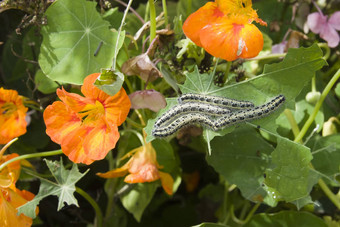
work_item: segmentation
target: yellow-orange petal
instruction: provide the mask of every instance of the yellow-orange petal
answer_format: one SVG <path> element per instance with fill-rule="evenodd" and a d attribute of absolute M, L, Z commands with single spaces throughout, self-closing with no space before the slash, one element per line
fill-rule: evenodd
<path fill-rule="evenodd" d="M 173 193 L 173 187 L 174 181 L 171 175 L 167 173 L 159 171 L 160 178 L 162 186 L 164 190 L 167 194 L 172 195 Z"/>
<path fill-rule="evenodd" d="M 193 13 L 187 18 L 182 27 L 184 34 L 192 41 L 198 46 L 202 47 L 202 46 L 199 33 L 201 29 L 213 21 L 223 16 L 223 14 L 218 8 L 216 3 L 212 2 L 209 2 L 195 12 Z"/>
<path fill-rule="evenodd" d="M 81 90 L 81 91 L 85 97 L 102 102 L 108 98 L 110 96 L 95 86 L 94 83 L 98 77 L 99 77 L 100 73 L 94 73 L 89 75 L 84 79 L 83 87 L 82 85 Z"/>
<path fill-rule="evenodd" d="M 57 94 L 58 96 L 66 106 L 72 110 L 72 111 L 77 112 L 83 111 L 85 107 L 89 104 L 93 104 L 95 102 L 92 100 L 74 93 L 70 93 L 64 90 L 64 88 L 61 89 L 57 89 Z"/>
<path fill-rule="evenodd" d="M 130 110 L 131 104 L 130 100 L 124 88 L 121 88 L 119 92 L 113 96 L 112 96 L 105 100 L 103 104 L 105 109 L 105 116 L 108 122 L 115 124 L 119 126 L 125 121 Z"/>
<path fill-rule="evenodd" d="M 92 159 L 85 153 L 83 145 L 84 139 L 89 131 L 84 127 L 78 127 L 78 128 L 72 131 L 66 136 L 63 139 L 60 144 L 63 152 L 72 162 L 77 163 L 83 163 L 87 165 L 91 164 L 94 160 Z"/>
<path fill-rule="evenodd" d="M 138 172 L 131 172 L 131 168 L 129 171 L 130 173 L 129 175 L 125 177 L 124 181 L 127 183 L 137 183 L 150 182 L 158 180 L 160 178 L 158 169 L 157 168 L 154 164 L 146 163 L 142 166 L 141 165 L 139 169 L 138 167 Z"/>
<path fill-rule="evenodd" d="M 99 173 L 95 174 L 99 176 L 99 177 L 106 178 L 113 178 L 125 176 L 128 172 L 128 164 L 125 164 L 125 165 L 119 168 L 103 173 Z"/>
<path fill-rule="evenodd" d="M 262 34 L 256 26 L 252 24 L 237 24 L 230 20 L 222 19 L 217 22 L 210 24 L 204 27 L 200 32 L 200 37 L 203 48 L 209 53 L 214 56 L 224 59 L 228 61 L 232 61 L 241 58 L 249 58 L 257 56 L 263 47 L 263 38 Z"/>
<path fill-rule="evenodd" d="M 27 199 L 23 198 L 20 194 L 20 190 L 14 191 L 10 189 L 0 189 L 0 226 L 9 227 L 15 226 L 16 227 L 27 226 L 27 227 L 32 225 L 32 219 L 28 217 L 21 213 L 18 217 L 16 208 L 26 203 Z"/>
<path fill-rule="evenodd" d="M 69 133 L 75 130 L 81 126 L 81 119 L 78 118 L 77 114 L 70 109 L 70 108 L 60 101 L 57 101 L 50 105 L 45 109 L 43 116 L 45 122 L 46 128 L 46 132 L 54 142 L 60 144 L 62 140 L 66 137 L 68 137 Z"/>
<path fill-rule="evenodd" d="M 20 161 L 16 161 L 7 165 L 0 173 L 0 187 L 6 188 L 9 187 L 13 186 L 16 182 L 20 175 L 20 170 L 21 168 Z M 0 164 L 5 162 L 9 160 L 19 156 L 18 154 L 14 153 L 13 154 L 5 155 L 0 158 Z"/>
<path fill-rule="evenodd" d="M 120 136 L 118 131 L 118 127 L 114 125 L 101 125 L 103 126 L 98 126 L 94 128 L 88 133 L 84 139 L 83 144 L 85 154 L 91 159 L 96 160 L 100 160 L 104 158 L 111 149 L 115 148 L 115 146 Z"/>
<path fill-rule="evenodd" d="M 22 97 L 18 95 L 17 91 L 4 89 L 1 86 L 0 91 L 0 144 L 5 144 L 14 138 L 26 133 L 26 128 L 27 124 L 25 119 L 26 113 L 28 109 L 23 105 Z"/>

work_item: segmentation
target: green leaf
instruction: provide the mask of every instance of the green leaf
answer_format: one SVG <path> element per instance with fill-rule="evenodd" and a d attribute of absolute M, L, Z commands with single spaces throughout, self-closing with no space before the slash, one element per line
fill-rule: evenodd
<path fill-rule="evenodd" d="M 282 62 L 265 66 L 264 73 L 251 79 L 223 87 L 218 87 L 213 84 L 213 76 L 206 74 L 199 74 L 198 69 L 186 75 L 186 80 L 184 84 L 179 86 L 182 93 L 195 93 L 220 96 L 235 99 L 252 101 L 256 105 L 261 105 L 280 94 L 286 96 L 286 102 L 285 106 L 289 106 L 294 107 L 295 99 L 304 87 L 311 79 L 317 70 L 327 63 L 322 57 L 322 51 L 316 44 L 308 48 L 290 49 Z M 274 133 L 277 127 L 275 121 L 284 108 L 281 109 L 267 117 L 254 121 L 254 123 Z M 208 130 L 208 137 L 210 141 L 216 136 L 222 136 L 234 130 L 235 126 L 233 126 L 217 132 Z M 148 135 L 147 141 L 153 140 L 151 132 L 156 119 L 150 119 L 145 129 Z M 158 116 L 170 109 L 173 105 L 177 104 L 176 99 L 167 99 L 168 104 L 165 109 L 161 110 Z"/>
<path fill-rule="evenodd" d="M 55 182 L 41 178 L 41 184 L 39 189 L 39 193 L 34 197 L 34 199 L 19 207 L 18 210 L 18 214 L 24 213 L 27 216 L 34 218 L 36 217 L 35 208 L 43 198 L 52 195 L 58 196 L 58 212 L 66 203 L 69 205 L 73 204 L 77 206 L 79 205 L 76 199 L 73 194 L 75 191 L 75 184 L 88 172 L 80 173 L 78 169 L 77 164 L 73 164 L 72 169 L 70 170 L 66 170 L 63 165 L 62 161 L 51 161 L 44 159 L 49 169 L 56 181 Z"/>
<path fill-rule="evenodd" d="M 100 75 L 95 82 L 94 85 L 106 93 L 112 96 L 116 94 L 121 88 L 124 81 L 124 74 L 118 71 L 114 72 L 110 70 L 103 69 Z"/>
<path fill-rule="evenodd" d="M 248 227 L 287 227 L 297 226 L 320 227 L 325 227 L 327 226 L 325 222 L 323 220 L 316 216 L 312 214 L 307 212 L 287 211 L 283 211 L 275 214 L 268 214 L 264 213 L 255 215 L 254 216 L 246 225 L 243 226 Z"/>
<path fill-rule="evenodd" d="M 309 149 L 302 145 L 294 142 L 280 136 L 277 140 L 277 146 L 272 155 L 272 161 L 275 166 L 273 169 L 267 169 L 265 183 L 268 187 L 272 188 L 279 200 L 283 200 L 290 202 L 308 196 L 314 184 L 316 184 L 318 179 L 318 175 L 310 169 L 310 162 L 313 158 Z"/>
<path fill-rule="evenodd" d="M 58 84 L 45 75 L 42 71 L 43 70 L 38 70 L 35 75 L 34 79 L 38 90 L 43 93 L 46 94 L 54 93 L 59 86 Z"/>
<path fill-rule="evenodd" d="M 317 171 L 326 179 L 328 183 L 330 183 L 334 186 L 340 186 L 340 182 L 336 178 L 340 173 L 339 165 L 340 161 L 340 134 L 336 134 L 325 137 L 317 136 L 312 139 L 312 140 L 308 142 L 307 146 L 311 148 L 313 156 L 313 160 L 312 163 L 316 171 Z"/>
<path fill-rule="evenodd" d="M 151 183 L 145 183 L 141 184 L 141 183 L 135 185 L 135 187 L 127 194 L 121 197 L 121 200 L 124 207 L 131 213 L 132 213 L 136 220 L 139 222 L 145 209 L 152 199 L 155 192 L 158 186 L 158 182 L 153 182 Z"/>
<path fill-rule="evenodd" d="M 208 164 L 212 166 L 219 173 L 231 184 L 236 184 L 244 197 L 252 201 L 258 202 L 262 202 L 267 195 L 266 191 L 262 188 L 262 183 L 264 180 L 264 174 L 265 170 L 270 164 L 270 153 L 274 150 L 273 146 L 266 142 L 253 128 L 248 126 L 244 127 L 240 127 L 233 132 L 222 137 L 217 137 L 211 141 L 212 155 L 206 157 Z"/>
<path fill-rule="evenodd" d="M 47 10 L 45 14 L 47 18 L 48 24 L 42 28 L 41 33 L 43 37 L 43 41 L 41 46 L 39 58 L 39 63 L 44 74 L 55 81 L 66 83 L 82 84 L 85 77 L 92 73 L 99 72 L 101 68 L 108 68 L 112 63 L 118 32 L 109 30 L 110 23 L 102 19 L 101 15 L 96 10 L 96 2 L 92 2 L 83 0 L 58 0 L 51 5 Z M 118 50 L 122 46 L 125 35 L 123 31 L 119 40 Z M 94 55 L 100 42 L 104 42 L 97 55 Z M 60 23 L 62 21 L 65 23 Z"/>

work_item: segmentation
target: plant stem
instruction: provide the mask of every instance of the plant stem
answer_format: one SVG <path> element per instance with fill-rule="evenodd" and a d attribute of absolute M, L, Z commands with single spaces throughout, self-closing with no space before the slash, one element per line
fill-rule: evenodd
<path fill-rule="evenodd" d="M 150 43 L 151 43 L 156 36 L 156 12 L 155 5 L 153 0 L 149 0 L 148 3 L 149 1 L 150 13 L 150 41 L 149 39 Z"/>
<path fill-rule="evenodd" d="M 103 215 L 101 210 L 96 201 L 87 193 L 80 188 L 78 187 L 76 187 L 76 192 L 79 194 L 89 202 L 94 209 L 96 214 L 96 219 L 95 226 L 102 227 L 103 225 Z"/>
<path fill-rule="evenodd" d="M 253 57 L 255 58 L 244 59 L 245 61 L 258 60 L 272 59 L 277 58 L 285 57 L 286 53 L 282 53 L 284 54 L 271 54 L 263 56 Z"/>
<path fill-rule="evenodd" d="M 294 138 L 296 138 L 300 132 L 300 130 L 291 111 L 289 109 L 285 109 L 284 112 L 285 115 L 289 122 L 293 132 L 294 136 Z"/>
<path fill-rule="evenodd" d="M 320 98 L 316 104 L 312 113 L 304 125 L 300 132 L 297 136 L 294 141 L 297 142 L 301 142 L 302 139 L 308 130 L 310 126 L 313 122 L 324 100 L 329 92 L 336 82 L 340 77 L 340 68 L 334 75 L 325 88 L 320 97 Z"/>
<path fill-rule="evenodd" d="M 164 13 L 165 23 L 165 27 L 169 26 L 168 25 L 168 18 L 167 9 L 166 0 L 162 0 L 163 11 Z"/>
<path fill-rule="evenodd" d="M 320 178 L 318 182 L 318 183 L 320 187 L 327 196 L 333 203 L 339 210 L 340 208 L 340 199 L 334 194 L 333 193 L 328 187 L 324 181 Z"/>
<path fill-rule="evenodd" d="M 18 137 L 17 137 L 13 139 L 6 144 L 0 151 L 0 160 L 2 156 L 9 146 L 14 143 L 14 142 L 18 140 Z"/>
<path fill-rule="evenodd" d="M 45 157 L 49 156 L 58 155 L 63 153 L 61 149 L 59 150 L 44 152 L 37 153 L 31 154 L 22 155 L 15 158 L 9 160 L 0 165 L 0 171 L 7 165 L 15 161 L 20 160 L 32 158 L 41 157 Z"/>
<path fill-rule="evenodd" d="M 124 25 L 127 14 L 133 1 L 134 0 L 129 0 L 128 4 L 126 8 L 122 19 L 121 24 L 118 30 L 117 38 L 115 46 L 113 59 L 112 68 L 111 66 L 112 71 L 115 71 L 116 67 L 117 56 L 118 54 L 117 50 L 119 45 L 121 31 L 123 26 Z"/>
<path fill-rule="evenodd" d="M 228 79 L 228 77 L 230 70 L 232 62 L 231 61 L 227 61 L 227 65 L 225 73 L 223 79 L 223 84 L 225 84 Z"/>
<path fill-rule="evenodd" d="M 234 211 L 234 207 L 232 204 L 230 208 L 230 213 L 232 217 L 232 220 L 238 224 L 243 225 L 247 223 L 252 217 L 258 208 L 261 204 L 262 203 L 256 203 L 248 214 L 246 218 L 247 219 L 241 220 L 239 219 L 235 216 Z"/>
<path fill-rule="evenodd" d="M 192 0 L 187 0 L 187 15 L 185 16 L 189 16 L 190 13 L 191 15 L 192 9 Z"/>

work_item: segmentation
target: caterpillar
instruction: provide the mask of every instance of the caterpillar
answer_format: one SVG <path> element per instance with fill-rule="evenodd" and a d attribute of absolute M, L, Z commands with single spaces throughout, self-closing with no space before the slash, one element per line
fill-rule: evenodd
<path fill-rule="evenodd" d="M 178 98 L 178 103 L 193 102 L 209 103 L 210 104 L 228 107 L 228 108 L 239 109 L 246 109 L 254 107 L 253 103 L 249 101 L 243 101 L 217 96 L 209 96 L 201 94 L 187 93 L 182 95 Z"/>
<path fill-rule="evenodd" d="M 216 106 L 206 103 L 202 103 L 188 102 L 180 105 L 176 105 L 163 114 L 161 117 L 159 117 L 155 123 L 154 127 L 159 127 L 163 125 L 172 120 L 173 120 L 174 117 L 178 117 L 183 114 L 188 113 L 200 112 L 209 115 L 221 116 L 231 112 L 228 108 L 221 106 Z"/>
<path fill-rule="evenodd" d="M 247 121 L 261 118 L 266 116 L 270 114 L 276 110 L 285 102 L 285 98 L 283 95 L 279 95 L 267 103 L 257 107 L 245 110 L 241 110 L 236 112 L 233 112 L 230 114 L 217 119 L 215 122 L 215 128 L 219 130 L 231 125 Z"/>
<path fill-rule="evenodd" d="M 208 116 L 204 114 L 198 113 L 188 113 L 180 116 L 173 121 L 169 124 L 163 127 L 154 127 L 152 134 L 155 137 L 167 137 L 175 133 L 182 128 L 188 125 L 194 124 L 198 124 L 214 130 L 214 121 Z"/>
<path fill-rule="evenodd" d="M 176 118 L 168 124 L 161 127 L 154 127 L 152 134 L 155 137 L 167 137 L 175 133 L 180 129 L 188 125 L 193 124 L 198 124 L 207 128 L 214 131 L 222 130 L 224 128 L 229 126 L 247 121 L 258 119 L 266 116 L 270 114 L 276 110 L 285 102 L 285 98 L 283 95 L 279 95 L 267 103 L 256 107 L 244 110 L 241 110 L 234 112 L 227 113 L 227 114 L 214 120 L 209 116 L 203 112 L 201 114 L 200 112 L 196 113 L 186 112 L 186 114 L 178 116 L 175 115 Z M 203 103 L 199 103 L 200 106 Z"/>

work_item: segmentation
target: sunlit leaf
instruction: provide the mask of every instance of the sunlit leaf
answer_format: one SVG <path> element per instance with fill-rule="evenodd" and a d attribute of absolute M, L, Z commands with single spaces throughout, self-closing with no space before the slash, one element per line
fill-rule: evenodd
<path fill-rule="evenodd" d="M 47 165 L 50 171 L 55 179 L 55 182 L 48 180 L 44 178 L 40 178 L 41 182 L 39 192 L 33 199 L 22 206 L 18 208 L 18 214 L 23 213 L 27 216 L 34 218 L 36 217 L 35 208 L 39 203 L 43 199 L 48 196 L 53 195 L 58 196 L 58 211 L 65 206 L 65 203 L 69 205 L 73 204 L 77 206 L 79 205 L 76 199 L 73 194 L 75 191 L 75 184 L 87 173 L 80 173 L 76 164 L 73 165 L 71 170 L 66 170 L 63 165 L 62 161 L 50 161 L 45 159 Z"/>
<path fill-rule="evenodd" d="M 309 149 L 302 145 L 294 142 L 280 136 L 277 141 L 277 146 L 272 155 L 272 161 L 275 167 L 271 169 L 267 169 L 265 183 L 268 187 L 273 188 L 276 194 L 277 199 L 289 202 L 300 199 L 309 195 L 313 185 L 318 181 L 318 175 L 310 169 L 310 162 L 313 158 Z"/>
<path fill-rule="evenodd" d="M 41 30 L 43 40 L 40 51 L 39 59 L 39 63 L 44 74 L 54 81 L 77 84 L 82 84 L 85 77 L 90 74 L 100 71 L 101 68 L 107 68 L 111 66 L 114 55 L 115 45 L 117 38 L 118 32 L 109 30 L 110 23 L 102 19 L 102 18 L 96 10 L 96 2 L 92 2 L 83 0 L 58 0 L 51 5 L 47 10 L 45 14 L 48 22 Z M 124 39 L 124 32 L 122 32 L 119 41 L 118 50 L 121 47 Z M 101 42 L 103 43 L 98 53 L 94 56 L 98 46 Z"/>
<path fill-rule="evenodd" d="M 124 76 L 121 72 L 117 72 L 119 71 L 114 72 L 110 70 L 103 69 L 100 75 L 95 82 L 94 85 L 106 93 L 112 96 L 116 94 L 121 88 L 124 81 Z"/>

